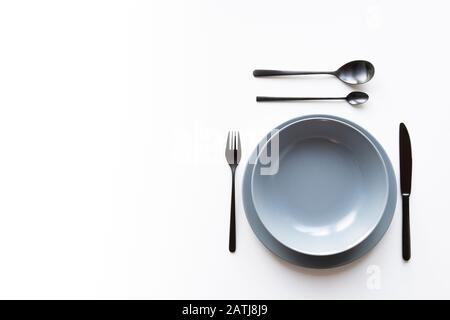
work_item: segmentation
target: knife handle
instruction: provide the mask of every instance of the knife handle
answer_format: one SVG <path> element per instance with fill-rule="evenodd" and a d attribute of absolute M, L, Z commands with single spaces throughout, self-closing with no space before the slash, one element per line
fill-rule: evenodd
<path fill-rule="evenodd" d="M 405 261 L 409 261 L 411 256 L 410 230 L 409 204 L 409 195 L 402 195 L 402 252 L 403 258 Z"/>

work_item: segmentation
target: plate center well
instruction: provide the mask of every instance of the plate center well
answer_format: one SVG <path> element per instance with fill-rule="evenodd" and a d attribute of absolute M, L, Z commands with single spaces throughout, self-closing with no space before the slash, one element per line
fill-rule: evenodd
<path fill-rule="evenodd" d="M 361 169 L 355 161 L 355 157 L 349 149 L 343 145 L 325 138 L 311 138 L 302 140 L 281 151 L 279 162 L 279 171 L 276 175 L 262 177 L 264 193 L 270 198 L 270 203 L 278 205 L 270 208 L 278 213 L 267 216 L 268 219 L 277 219 L 279 225 L 281 220 L 283 225 L 288 225 L 296 230 L 316 236 L 324 236 L 330 233 L 342 231 L 351 224 L 354 219 L 362 198 L 363 187 Z M 263 206 L 267 208 L 268 203 Z"/>

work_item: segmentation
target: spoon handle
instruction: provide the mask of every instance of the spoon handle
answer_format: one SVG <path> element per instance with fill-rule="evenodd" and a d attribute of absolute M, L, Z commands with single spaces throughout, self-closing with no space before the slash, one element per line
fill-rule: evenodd
<path fill-rule="evenodd" d="M 291 71 L 271 70 L 264 70 L 258 69 L 253 71 L 254 78 L 255 77 L 278 76 L 300 75 L 309 75 L 324 74 L 328 74 L 333 75 L 334 73 L 333 72 L 321 71 L 316 72 L 308 71 Z"/>
<path fill-rule="evenodd" d="M 344 100 L 347 98 L 343 97 L 275 97 L 261 96 L 257 96 L 256 99 L 257 102 L 264 102 L 285 101 L 295 101 L 314 100 Z"/>

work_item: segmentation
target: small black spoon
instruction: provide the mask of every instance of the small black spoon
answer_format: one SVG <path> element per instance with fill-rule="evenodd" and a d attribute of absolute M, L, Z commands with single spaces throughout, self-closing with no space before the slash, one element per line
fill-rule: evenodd
<path fill-rule="evenodd" d="M 257 96 L 256 99 L 257 102 L 265 102 L 288 101 L 295 101 L 316 100 L 345 100 L 351 105 L 359 105 L 365 103 L 370 98 L 365 92 L 354 91 L 350 93 L 345 97 L 277 97 Z"/>

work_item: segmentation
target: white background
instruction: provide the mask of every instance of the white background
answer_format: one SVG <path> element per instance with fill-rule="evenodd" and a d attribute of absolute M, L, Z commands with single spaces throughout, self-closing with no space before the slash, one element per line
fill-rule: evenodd
<path fill-rule="evenodd" d="M 450 156 L 448 147 L 450 107 L 448 97 L 450 62 L 448 1 L 280 1 L 195 0 L 181 1 L 25 1 L 0 1 L 0 298 L 258 298 L 291 299 L 320 298 L 450 298 L 449 258 L 450 220 L 448 189 Z M 414 167 L 411 204 L 413 260 L 406 264 L 401 259 L 401 205 L 385 237 L 367 256 L 347 266 L 333 270 L 308 270 L 285 263 L 266 250 L 253 234 L 245 218 L 238 192 L 237 228 L 237 253 L 231 254 L 227 251 L 231 173 L 223 157 L 227 130 L 240 129 L 243 146 L 243 163 L 262 136 L 275 126 L 294 117 L 314 113 L 324 113 L 345 117 L 365 127 L 384 146 L 398 175 L 398 123 L 406 122 L 412 139 Z M 272 104 L 256 104 L 255 95 L 345 95 L 352 89 L 333 78 L 255 79 L 251 73 L 254 68 L 304 69 L 334 69 L 352 59 L 367 59 L 377 67 L 373 81 L 360 88 L 370 94 L 370 102 L 359 110 L 340 102 Z M 379 271 L 380 288 L 368 285 L 372 268 Z M 245 167 L 239 166 L 238 183 Z"/>

